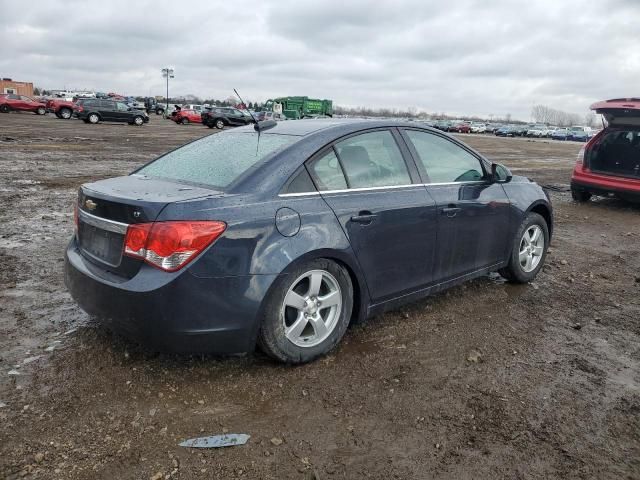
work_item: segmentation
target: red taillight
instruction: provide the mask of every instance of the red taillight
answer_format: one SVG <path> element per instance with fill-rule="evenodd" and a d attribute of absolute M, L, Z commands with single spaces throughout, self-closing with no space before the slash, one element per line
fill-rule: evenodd
<path fill-rule="evenodd" d="M 226 230 L 226 223 L 217 221 L 172 221 L 170 222 L 162 222 L 133 224 L 128 227 L 125 240 L 125 255 L 143 260 L 156 267 L 169 272 L 176 271 L 183 267 L 217 239 Z"/>

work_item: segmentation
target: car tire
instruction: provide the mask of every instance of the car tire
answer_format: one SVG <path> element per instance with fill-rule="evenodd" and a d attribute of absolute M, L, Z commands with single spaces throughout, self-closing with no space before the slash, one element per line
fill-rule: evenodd
<path fill-rule="evenodd" d="M 87 117 L 88 123 L 95 124 L 97 124 L 100 120 L 100 119 L 99 115 L 95 113 L 92 113 Z"/>
<path fill-rule="evenodd" d="M 225 122 L 221 119 L 216 119 L 214 123 L 214 124 L 216 128 L 221 130 L 224 128 L 225 124 Z"/>
<path fill-rule="evenodd" d="M 144 119 L 142 116 L 138 115 L 134 117 L 132 123 L 133 124 L 137 126 L 142 126 L 144 123 Z"/>
<path fill-rule="evenodd" d="M 590 192 L 573 188 L 571 190 L 571 194 L 572 198 L 575 202 L 582 203 L 588 202 L 591 199 L 592 195 Z"/>
<path fill-rule="evenodd" d="M 508 265 L 498 272 L 509 281 L 515 283 L 526 283 L 534 280 L 538 273 L 542 268 L 545 261 L 549 240 L 549 233 L 548 226 L 544 218 L 540 215 L 531 211 L 526 217 L 518 229 L 514 238 Z"/>
<path fill-rule="evenodd" d="M 38 107 L 36 111 L 34 112 L 38 115 L 45 115 L 46 113 L 46 108 L 44 107 Z"/>
<path fill-rule="evenodd" d="M 68 108 L 61 108 L 57 115 L 59 115 L 59 118 L 66 119 L 70 119 L 72 116 L 72 110 Z"/>
<path fill-rule="evenodd" d="M 180 122 L 182 125 L 186 125 L 190 123 L 189 119 L 187 118 L 182 118 Z"/>
<path fill-rule="evenodd" d="M 344 267 L 328 259 L 315 259 L 299 265 L 277 279 L 264 303 L 260 316 L 259 346 L 269 356 L 279 361 L 290 364 L 296 364 L 309 362 L 329 352 L 342 338 L 350 321 L 353 305 L 353 286 L 349 275 Z M 330 298 L 331 306 L 322 306 L 322 298 Z"/>
<path fill-rule="evenodd" d="M 9 113 L 10 109 L 10 107 L 8 105 L 4 104 L 2 105 L 0 105 L 0 112 L 5 113 Z"/>
<path fill-rule="evenodd" d="M 54 113 L 57 118 L 62 119 L 62 117 L 60 113 L 58 112 L 54 112 Z"/>

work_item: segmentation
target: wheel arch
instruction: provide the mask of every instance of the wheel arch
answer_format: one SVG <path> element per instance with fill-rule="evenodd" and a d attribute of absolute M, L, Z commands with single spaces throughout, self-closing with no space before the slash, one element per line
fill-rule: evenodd
<path fill-rule="evenodd" d="M 319 249 L 307 252 L 291 261 L 282 271 L 269 287 L 261 301 L 258 311 L 262 311 L 265 305 L 273 291 L 277 287 L 279 279 L 287 275 L 300 264 L 309 261 L 319 259 L 326 259 L 332 261 L 345 268 L 351 279 L 353 290 L 353 308 L 349 325 L 354 324 L 361 323 L 367 318 L 368 308 L 370 302 L 366 282 L 359 268 L 356 260 L 347 252 L 330 249 Z M 254 334 L 253 338 L 257 338 L 257 335 L 260 328 L 259 322 L 256 322 Z"/>
<path fill-rule="evenodd" d="M 549 233 L 549 237 L 551 238 L 553 233 L 553 219 L 552 210 L 550 206 L 545 202 L 541 200 L 535 202 L 528 208 L 526 213 L 532 212 L 541 215 L 546 221 Z"/>

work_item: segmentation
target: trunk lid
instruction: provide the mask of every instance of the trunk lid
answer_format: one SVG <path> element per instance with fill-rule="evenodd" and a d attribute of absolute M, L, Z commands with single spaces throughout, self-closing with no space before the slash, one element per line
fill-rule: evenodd
<path fill-rule="evenodd" d="M 136 274 L 143 262 L 123 255 L 125 234 L 129 224 L 153 222 L 164 208 L 170 203 L 194 200 L 222 194 L 214 190 L 136 175 L 124 176 L 82 185 L 78 197 L 78 221 L 77 240 L 82 254 L 96 264 L 111 273 L 129 278 Z"/>
<path fill-rule="evenodd" d="M 640 98 L 618 98 L 599 102 L 592 104 L 590 108 L 599 114 L 603 115 L 609 126 L 640 126 Z"/>

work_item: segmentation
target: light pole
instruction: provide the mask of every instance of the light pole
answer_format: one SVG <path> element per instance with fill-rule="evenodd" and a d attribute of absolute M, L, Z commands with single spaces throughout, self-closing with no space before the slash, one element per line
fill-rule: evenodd
<path fill-rule="evenodd" d="M 162 72 L 162 76 L 167 79 L 166 80 L 166 112 L 170 111 L 169 110 L 169 78 L 174 78 L 174 69 L 170 67 L 166 67 L 161 70 Z"/>

